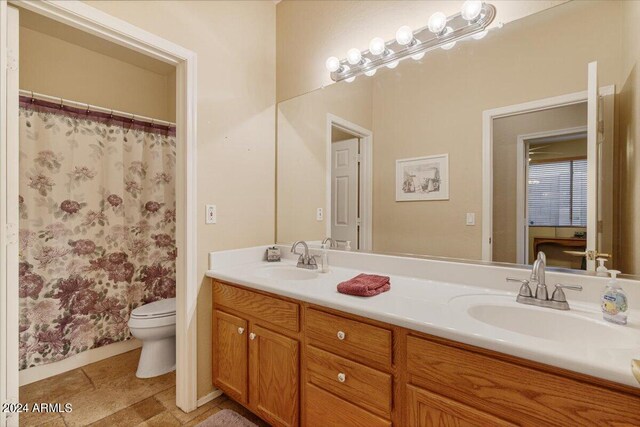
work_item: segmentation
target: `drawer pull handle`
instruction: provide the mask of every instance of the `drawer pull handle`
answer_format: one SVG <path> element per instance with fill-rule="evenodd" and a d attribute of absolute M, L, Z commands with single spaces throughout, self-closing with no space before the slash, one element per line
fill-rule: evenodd
<path fill-rule="evenodd" d="M 256 334 L 254 333 L 250 333 L 249 336 L 250 340 L 254 340 L 256 338 Z"/>
<path fill-rule="evenodd" d="M 337 338 L 340 340 L 344 340 L 346 336 L 345 332 L 341 331 L 338 331 L 337 334 Z"/>
<path fill-rule="evenodd" d="M 343 373 L 339 373 L 337 377 L 338 381 L 342 383 L 344 383 L 346 380 L 346 375 Z"/>
<path fill-rule="evenodd" d="M 244 332 L 244 328 L 240 327 L 238 327 L 238 334 L 242 335 Z"/>

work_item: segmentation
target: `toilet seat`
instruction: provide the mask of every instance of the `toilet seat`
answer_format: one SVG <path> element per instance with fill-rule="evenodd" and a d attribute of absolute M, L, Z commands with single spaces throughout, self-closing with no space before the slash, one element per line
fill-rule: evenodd
<path fill-rule="evenodd" d="M 175 325 L 176 321 L 175 308 L 175 298 L 166 299 L 157 301 L 138 307 L 132 311 L 128 324 L 130 328 L 152 328 L 164 326 Z"/>

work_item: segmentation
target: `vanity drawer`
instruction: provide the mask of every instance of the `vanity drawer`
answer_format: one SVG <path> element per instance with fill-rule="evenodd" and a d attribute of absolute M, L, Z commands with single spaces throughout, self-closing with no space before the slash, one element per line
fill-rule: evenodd
<path fill-rule="evenodd" d="M 390 418 L 392 405 L 392 378 L 390 374 L 384 373 L 317 348 L 307 345 L 306 359 L 307 375 L 307 381 L 324 389 L 348 401 L 357 402 L 359 406 L 384 417 Z"/>
<path fill-rule="evenodd" d="M 295 332 L 299 332 L 299 305 L 294 303 L 247 290 L 218 282 L 214 282 L 213 297 L 214 304 L 230 308 L 262 320 L 269 323 L 289 330 Z"/>
<path fill-rule="evenodd" d="M 314 309 L 308 309 L 305 314 L 305 332 L 307 343 L 324 349 L 353 360 L 357 360 L 370 365 L 387 369 L 391 367 L 392 359 L 392 331 L 379 327 L 333 315 Z"/>
<path fill-rule="evenodd" d="M 342 427 L 346 426 L 355 427 L 391 427 L 391 422 L 368 412 L 363 409 L 344 400 L 311 384 L 306 384 L 305 388 L 306 396 L 306 407 L 305 413 L 306 423 L 302 423 L 309 427 Z"/>
<path fill-rule="evenodd" d="M 409 335 L 407 339 L 407 369 L 409 382 L 437 393 L 442 394 L 521 425 L 589 426 L 640 425 L 640 398 L 623 392 L 593 385 L 557 374 L 520 365 L 464 349 Z"/>

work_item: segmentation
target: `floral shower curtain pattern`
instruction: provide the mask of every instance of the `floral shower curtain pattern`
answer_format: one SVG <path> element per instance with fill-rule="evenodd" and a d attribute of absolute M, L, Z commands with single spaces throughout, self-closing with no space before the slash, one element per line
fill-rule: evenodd
<path fill-rule="evenodd" d="M 19 283 L 20 309 L 20 369 L 54 362 L 89 349 L 128 339 L 130 335 L 127 324 L 131 311 L 141 304 L 175 296 L 175 128 L 150 125 L 95 112 L 88 112 L 21 97 L 20 108 L 20 256 Z"/>

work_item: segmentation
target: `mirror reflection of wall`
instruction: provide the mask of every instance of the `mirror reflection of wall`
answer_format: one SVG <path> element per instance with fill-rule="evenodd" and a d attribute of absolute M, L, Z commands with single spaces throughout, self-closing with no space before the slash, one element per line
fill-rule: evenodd
<path fill-rule="evenodd" d="M 284 243 L 302 239 L 319 242 L 333 232 L 324 221 L 317 221 L 317 208 L 331 209 L 332 191 L 326 178 L 329 164 L 327 152 L 328 115 L 336 116 L 372 131 L 372 155 L 371 248 L 374 252 L 401 253 L 527 264 L 536 248 L 547 251 L 552 265 L 579 269 L 584 267 L 583 257 L 568 252 L 583 252 L 584 227 L 577 183 L 570 190 L 572 197 L 556 197 L 556 207 L 546 212 L 558 220 L 537 223 L 533 211 L 543 207 L 523 204 L 519 227 L 516 178 L 519 160 L 524 174 L 559 174 L 559 166 L 573 168 L 574 174 L 563 175 L 563 179 L 578 180 L 581 162 L 568 163 L 551 157 L 570 148 L 559 145 L 566 135 L 546 135 L 547 139 L 525 138 L 521 156 L 517 157 L 518 135 L 586 127 L 587 103 L 575 102 L 536 112 L 493 120 L 493 167 L 488 175 L 494 194 L 489 203 L 493 207 L 491 235 L 485 239 L 483 231 L 483 204 L 487 195 L 482 188 L 488 176 L 483 174 L 483 112 L 587 91 L 587 64 L 597 60 L 599 87 L 613 91 L 602 96 L 599 120 L 604 128 L 600 140 L 597 214 L 598 253 L 610 255 L 607 266 L 640 275 L 640 227 L 631 213 L 640 211 L 640 188 L 635 170 L 640 150 L 633 149 L 640 132 L 637 119 L 638 83 L 635 67 L 640 55 L 640 31 L 633 19 L 636 2 L 610 1 L 606 2 L 568 2 L 492 30 L 483 40 L 461 41 L 452 49 L 431 51 L 420 61 L 406 60 L 394 69 L 379 69 L 374 77 L 359 76 L 354 83 L 337 83 L 278 104 L 278 173 L 277 240 Z M 448 154 L 448 200 L 396 201 L 396 160 Z M 535 190 L 522 183 L 522 204 Z M 494 252 L 487 257 L 483 246 L 490 237 Z M 556 170 L 550 171 L 542 166 L 556 163 Z M 510 129 L 510 123 L 524 126 L 520 130 Z M 524 220 L 527 215 L 533 217 L 534 225 Z M 527 152 L 532 161 L 524 163 Z"/>

